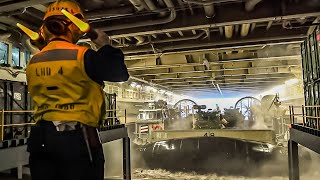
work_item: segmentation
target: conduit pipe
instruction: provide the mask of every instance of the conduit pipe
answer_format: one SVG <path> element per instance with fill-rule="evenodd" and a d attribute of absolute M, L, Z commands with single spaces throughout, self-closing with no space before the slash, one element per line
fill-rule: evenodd
<path fill-rule="evenodd" d="M 110 10 L 100 10 L 92 12 L 86 13 L 85 14 L 86 19 L 91 20 L 99 19 L 103 19 L 115 17 L 119 17 L 133 15 L 134 13 L 134 8 L 131 6 L 124 6 L 124 7 L 112 9 Z"/>
<path fill-rule="evenodd" d="M 204 7 L 205 14 L 207 18 L 213 18 L 215 16 L 214 5 L 212 4 L 210 5 L 203 5 Z"/>
<path fill-rule="evenodd" d="M 285 44 L 288 42 L 284 42 L 287 40 L 292 41 L 296 43 L 300 43 L 304 41 L 302 40 L 308 36 L 304 34 L 300 34 L 298 35 L 290 35 L 283 37 L 268 37 L 249 39 L 232 40 L 228 41 L 218 41 L 205 43 L 195 44 L 196 43 L 190 44 L 174 45 L 162 47 L 161 48 L 162 51 L 170 51 L 174 50 L 183 49 L 200 48 L 217 46 L 232 45 L 234 49 L 235 45 L 236 46 L 235 44 L 243 43 L 259 42 L 260 40 L 260 45 L 268 45 L 279 44 L 278 43 L 266 42 L 262 44 L 262 41 L 274 41 L 274 40 L 278 41 L 282 40 L 283 42 L 280 43 L 281 44 Z M 141 52 L 152 51 L 152 48 L 142 48 L 144 49 L 124 50 L 126 49 L 123 50 L 124 54 L 140 53 Z M 249 45 L 252 46 L 254 45 Z"/>
<path fill-rule="evenodd" d="M 245 7 L 246 11 L 252 11 L 258 3 L 259 3 L 263 0 L 250 0 L 245 3 Z"/>
<path fill-rule="evenodd" d="M 224 31 L 225 29 L 225 37 L 229 39 L 232 38 L 233 32 L 233 26 L 231 25 L 229 26 L 225 26 Z"/>
<path fill-rule="evenodd" d="M 198 39 L 205 34 L 207 33 L 204 31 L 196 35 L 190 37 L 186 37 L 176 38 L 168 40 L 168 39 L 157 40 L 141 43 L 136 43 L 136 45 L 140 45 L 151 44 L 149 43 L 154 44 L 165 43 L 170 42 L 185 41 L 190 40 L 194 40 Z M 202 38 L 203 39 L 207 37 L 207 36 L 207 35 Z M 139 41 L 136 36 L 135 38 Z"/>
<path fill-rule="evenodd" d="M 203 1 L 197 0 L 183 0 L 184 2 L 196 4 L 201 5 L 208 5 L 218 3 L 233 2 L 240 2 L 243 0 L 207 0 Z"/>
<path fill-rule="evenodd" d="M 163 43 L 170 42 L 183 41 L 190 40 L 194 40 L 199 38 L 205 34 L 207 33 L 204 31 L 202 32 L 197 35 L 190 37 L 186 37 L 176 38 L 168 40 L 164 39 L 165 40 L 159 40 L 153 41 L 150 43 Z"/>
<path fill-rule="evenodd" d="M 242 37 L 244 37 L 248 35 L 250 27 L 250 24 L 242 24 L 241 29 L 241 33 L 240 33 Z"/>
<path fill-rule="evenodd" d="M 149 8 L 152 12 L 156 12 L 159 13 L 160 16 L 163 17 L 167 14 L 166 10 L 159 10 L 155 5 L 152 0 L 144 0 L 145 3 Z"/>
<path fill-rule="evenodd" d="M 200 5 L 203 5 L 206 17 L 209 18 L 213 18 L 215 16 L 214 5 L 214 1 L 205 1 L 189 0 L 184 0 L 184 2 Z"/>
<path fill-rule="evenodd" d="M 155 20 L 150 20 L 142 22 L 134 22 L 132 23 L 119 25 L 111 26 L 96 28 L 104 31 L 110 31 L 122 29 L 126 29 L 139 27 L 150 26 L 154 25 L 165 24 L 173 21 L 176 17 L 176 12 L 174 6 L 174 5 L 171 0 L 164 0 L 164 2 L 166 5 L 170 10 L 170 15 L 167 17 L 161 19 Z"/>
<path fill-rule="evenodd" d="M 136 45 L 140 45 L 144 42 L 145 38 L 142 36 L 136 36 L 134 37 L 137 41 Z"/>
<path fill-rule="evenodd" d="M 22 41 L 21 41 L 23 46 L 31 52 L 31 54 L 35 54 L 39 52 L 40 50 L 38 48 L 31 44 L 30 39 L 28 36 L 24 35 L 22 37 Z"/>
<path fill-rule="evenodd" d="M 130 2 L 139 12 L 145 9 L 145 6 L 144 8 L 143 4 L 141 0 L 129 0 Z"/>
<path fill-rule="evenodd" d="M 11 37 L 12 34 L 8 32 L 0 34 L 0 40 L 6 40 L 10 37 Z"/>

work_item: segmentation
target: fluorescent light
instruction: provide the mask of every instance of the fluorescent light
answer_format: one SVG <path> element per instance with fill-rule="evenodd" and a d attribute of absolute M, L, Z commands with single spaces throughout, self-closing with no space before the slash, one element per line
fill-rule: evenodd
<path fill-rule="evenodd" d="M 137 86 L 137 83 L 133 82 L 129 85 L 134 88 Z"/>
<path fill-rule="evenodd" d="M 288 86 L 290 86 L 299 82 L 300 81 L 296 78 L 294 79 L 292 79 L 285 81 L 285 84 Z"/>

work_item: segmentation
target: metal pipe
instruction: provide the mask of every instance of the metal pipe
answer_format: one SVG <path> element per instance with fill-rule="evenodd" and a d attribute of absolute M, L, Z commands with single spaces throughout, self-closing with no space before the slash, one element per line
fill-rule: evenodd
<path fill-rule="evenodd" d="M 24 1 L 14 2 L 6 3 L 0 6 L 0 13 L 5 12 L 7 12 L 22 8 L 31 6 L 39 4 L 43 4 L 50 3 L 55 1 L 57 0 L 26 0 L 28 1 Z"/>
<path fill-rule="evenodd" d="M 247 82 L 253 82 L 255 80 L 262 81 L 267 79 L 268 80 L 276 79 L 281 80 L 283 80 L 281 81 L 291 78 L 289 77 L 278 76 L 272 77 L 266 77 L 268 76 L 261 78 L 243 78 L 245 79 L 241 78 L 236 79 L 234 78 L 231 79 L 227 78 L 226 80 L 226 78 L 218 80 L 215 80 L 215 82 L 233 81 L 240 81 L 247 80 Z M 204 79 L 206 80 L 196 81 L 197 80 L 193 81 L 170 81 L 162 82 L 160 83 L 165 85 L 168 84 L 178 84 L 193 83 L 210 82 L 212 82 L 212 79 Z"/>
<path fill-rule="evenodd" d="M 43 19 L 44 18 L 33 13 L 29 10 L 29 9 L 28 7 L 24 13 L 29 15 L 30 16 L 31 16 L 36 19 L 42 21 Z"/>
<path fill-rule="evenodd" d="M 269 80 L 257 81 L 241 82 L 228 82 L 226 83 L 221 80 L 222 81 L 218 84 L 229 84 L 227 85 L 234 84 L 251 84 L 262 83 L 277 82 L 281 82 L 278 80 Z M 179 87 L 180 86 L 196 85 L 206 85 L 210 86 L 210 84 L 206 83 L 195 83 L 191 84 L 167 84 L 167 85 L 172 87 L 173 86 Z M 217 83 L 213 82 L 214 85 L 217 86 Z"/>
<path fill-rule="evenodd" d="M 281 84 L 280 82 L 276 83 L 275 81 L 263 81 L 261 82 L 256 82 L 244 84 L 242 83 L 233 83 L 235 84 L 229 83 L 221 83 L 221 85 L 227 85 L 229 87 L 239 87 L 237 86 L 246 87 L 253 87 L 253 88 L 256 86 L 253 86 L 258 84 L 261 85 L 277 84 Z M 195 87 L 212 87 L 212 84 L 190 84 L 186 85 L 180 85 L 168 86 L 171 88 L 180 88 L 189 87 L 187 88 L 192 87 L 190 88 Z M 221 86 L 224 87 L 226 86 Z"/>
<path fill-rule="evenodd" d="M 166 10 L 161 9 L 163 10 L 161 10 L 156 7 L 152 0 L 144 0 L 145 3 L 149 8 L 152 12 L 158 12 L 160 16 L 160 17 L 164 17 L 167 13 Z"/>
<path fill-rule="evenodd" d="M 123 6 L 125 7 L 111 9 L 109 10 L 102 10 L 86 13 L 85 14 L 86 19 L 89 19 L 87 20 L 92 21 L 98 19 L 104 19 L 116 17 L 129 16 L 134 14 L 134 10 L 133 7 L 129 6 Z"/>
<path fill-rule="evenodd" d="M 212 4 L 210 5 L 203 5 L 206 17 L 209 18 L 213 18 L 215 16 L 214 5 Z"/>
<path fill-rule="evenodd" d="M 129 0 L 130 2 L 139 12 L 145 9 L 145 8 L 142 3 L 141 0 Z"/>
<path fill-rule="evenodd" d="M 137 77 L 150 76 L 167 75 L 184 74 L 204 73 L 212 72 L 235 71 L 242 70 L 259 69 L 265 69 L 282 68 L 297 67 L 301 67 L 301 65 L 299 64 L 294 64 L 292 65 L 277 65 L 271 66 L 253 67 L 236 68 L 222 69 L 213 70 L 197 71 L 188 71 L 174 72 L 162 73 L 158 73 L 146 74 L 136 75 Z"/>
<path fill-rule="evenodd" d="M 12 34 L 8 32 L 0 34 L 0 40 L 5 40 L 9 38 Z"/>
<path fill-rule="evenodd" d="M 115 30 L 132 28 L 139 27 L 149 26 L 161 24 L 165 24 L 173 21 L 176 17 L 176 12 L 174 6 L 174 5 L 171 0 L 164 0 L 164 1 L 166 5 L 170 10 L 170 15 L 167 17 L 161 19 L 155 20 L 151 20 L 140 22 L 135 22 L 128 24 L 124 24 L 120 25 L 110 26 L 98 28 L 96 29 L 99 29 L 103 31 L 111 31 Z"/>
<path fill-rule="evenodd" d="M 230 26 L 226 26 L 224 27 L 225 33 L 225 37 L 229 39 L 232 38 L 233 32 L 233 26 L 232 25 Z"/>
<path fill-rule="evenodd" d="M 191 4 L 203 5 L 206 17 L 209 18 L 213 18 L 215 16 L 214 5 L 213 6 L 214 2 L 215 1 L 205 1 L 189 0 L 184 0 L 184 2 L 186 2 L 190 4 L 193 3 Z"/>
<path fill-rule="evenodd" d="M 242 37 L 244 37 L 248 35 L 250 27 L 250 24 L 242 24 L 241 29 L 241 33 L 240 33 Z"/>
<path fill-rule="evenodd" d="M 137 41 L 136 45 L 140 45 L 144 42 L 145 38 L 142 36 L 137 36 L 133 37 L 138 40 Z"/>
<path fill-rule="evenodd" d="M 268 43 L 249 45 L 238 45 L 226 47 L 216 48 L 208 48 L 193 50 L 178 50 L 174 52 L 166 52 L 162 53 L 162 55 L 181 54 L 200 53 L 200 52 L 204 53 L 209 51 L 220 52 L 224 52 L 227 50 L 245 49 L 252 50 L 258 50 L 263 49 L 267 46 L 281 45 L 296 44 L 298 48 L 303 41 L 301 38 L 301 40 L 288 42 L 282 42 L 278 43 L 278 42 Z M 151 57 L 154 57 L 154 54 L 145 54 L 143 55 L 129 55 L 125 56 L 125 60 L 127 61 L 132 60 L 138 60 L 147 59 Z"/>
<path fill-rule="evenodd" d="M 23 46 L 31 52 L 31 54 L 35 54 L 39 52 L 39 49 L 33 45 L 31 44 L 30 39 L 31 38 L 29 38 L 25 35 L 22 36 L 22 41 L 21 41 Z"/>
<path fill-rule="evenodd" d="M 256 27 L 256 23 L 252 23 L 250 28 L 250 32 L 254 31 L 255 27 Z"/>
<path fill-rule="evenodd" d="M 155 84 L 151 82 L 145 80 L 132 76 L 130 76 L 130 79 L 133 80 L 148 84 L 151 86 L 156 86 L 160 87 L 164 89 L 170 89 L 166 87 L 159 84 Z"/>
<path fill-rule="evenodd" d="M 271 73 L 264 73 L 248 74 L 244 74 L 228 75 L 221 75 L 215 76 L 215 78 L 220 77 L 233 77 L 244 76 L 248 76 L 265 75 L 273 75 L 277 74 L 286 75 L 292 75 L 292 73 L 273 72 Z M 150 79 L 153 81 L 159 81 L 176 80 L 193 79 L 199 79 L 208 78 L 212 78 L 212 77 L 208 75 L 206 76 L 201 76 L 185 77 L 180 77 L 176 78 L 178 77 L 172 78 L 160 78 Z"/>
<path fill-rule="evenodd" d="M 204 43 L 200 44 L 190 44 L 174 45 L 163 47 L 162 46 L 161 50 L 165 51 L 181 49 L 190 48 L 198 48 L 211 46 L 222 45 L 228 45 L 232 44 L 233 45 L 239 43 L 245 43 L 261 41 L 283 40 L 297 41 L 295 40 L 299 39 L 303 39 L 307 36 L 304 34 L 299 34 L 297 35 L 293 35 L 282 37 L 267 37 L 252 39 L 246 39 L 229 41 L 211 42 Z M 152 48 L 143 48 L 145 49 L 126 50 L 128 51 L 124 50 L 125 55 L 126 54 L 139 53 L 139 52 L 152 51 Z M 275 44 L 273 43 L 264 43 L 267 44 Z M 284 43 L 286 42 L 282 42 L 280 43 Z"/>
<path fill-rule="evenodd" d="M 237 25 L 248 23 L 256 23 L 272 21 L 279 20 L 289 20 L 304 17 L 313 17 L 320 16 L 320 12 L 313 12 L 313 13 L 293 14 L 294 15 L 277 16 L 269 17 L 246 20 L 232 21 L 231 21 L 219 23 L 209 23 L 201 25 L 193 25 L 185 27 L 181 27 L 166 29 L 149 30 L 138 32 L 122 34 L 118 34 L 112 35 L 113 38 L 117 38 L 127 36 L 145 35 L 152 34 L 162 34 L 168 32 L 176 32 L 180 30 L 186 31 L 190 30 L 199 29 L 206 29 L 210 28 L 211 29 L 229 25 Z"/>
<path fill-rule="evenodd" d="M 245 7 L 246 11 L 252 11 L 258 3 L 259 3 L 263 0 L 250 0 L 245 3 Z"/>
<path fill-rule="evenodd" d="M 197 35 L 189 37 L 183 37 L 166 40 L 168 39 L 166 39 L 151 41 L 151 43 L 155 43 L 153 44 L 160 43 L 172 42 L 181 41 L 192 40 L 197 39 L 204 35 L 205 34 L 207 33 L 204 31 L 201 33 L 200 33 Z"/>
<path fill-rule="evenodd" d="M 210 65 L 221 65 L 225 63 L 232 62 L 245 62 L 264 61 L 283 61 L 296 60 L 300 60 L 302 56 L 298 55 L 292 55 L 290 56 L 279 56 L 263 58 L 249 58 L 230 60 L 224 60 L 217 62 L 209 62 Z M 174 67 L 179 67 L 198 66 L 203 66 L 203 64 L 199 63 L 187 63 L 183 64 L 179 64 L 161 65 L 148 66 L 136 67 L 131 67 L 133 68 L 128 67 L 128 70 L 140 70 L 153 69 L 167 68 Z"/>
<path fill-rule="evenodd" d="M 223 95 L 223 94 L 220 88 L 219 84 L 215 84 L 215 85 L 219 92 L 222 97 Z"/>
<path fill-rule="evenodd" d="M 241 2 L 244 0 L 208 0 L 204 1 L 194 0 L 182 0 L 185 2 L 194 4 L 203 5 L 209 5 L 217 3 L 233 2 Z"/>
<path fill-rule="evenodd" d="M 2 109 L 1 114 L 1 141 L 5 140 L 4 139 L 4 109 Z"/>
<path fill-rule="evenodd" d="M 266 29 L 269 30 L 271 28 L 273 21 L 269 21 L 267 26 Z"/>

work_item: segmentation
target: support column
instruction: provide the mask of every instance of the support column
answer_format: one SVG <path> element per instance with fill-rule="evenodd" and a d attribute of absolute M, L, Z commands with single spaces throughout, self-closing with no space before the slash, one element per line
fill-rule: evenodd
<path fill-rule="evenodd" d="M 289 180 L 299 180 L 299 164 L 298 147 L 298 143 L 291 140 L 289 140 L 288 143 L 288 153 L 289 171 Z"/>
<path fill-rule="evenodd" d="M 20 163 L 20 165 L 18 165 L 17 170 L 17 175 L 19 180 L 22 180 L 23 176 L 23 167 Z"/>
<path fill-rule="evenodd" d="M 130 150 L 130 139 L 129 137 L 125 137 L 124 139 L 123 137 L 123 179 L 126 180 L 131 180 L 131 166 L 130 161 L 131 163 Z"/>

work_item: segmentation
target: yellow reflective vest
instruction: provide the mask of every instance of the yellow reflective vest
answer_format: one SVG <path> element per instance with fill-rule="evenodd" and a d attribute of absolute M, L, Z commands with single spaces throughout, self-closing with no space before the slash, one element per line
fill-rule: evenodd
<path fill-rule="evenodd" d="M 77 121 L 90 126 L 97 127 L 100 120 L 104 114 L 103 113 L 102 108 L 104 108 L 104 95 L 102 86 L 90 79 L 85 71 L 84 60 L 84 55 L 88 48 L 79 46 L 63 41 L 52 41 L 38 53 L 34 55 L 28 64 L 26 71 L 28 87 L 28 90 L 32 98 L 34 109 L 34 116 L 36 121 L 43 119 L 49 121 Z"/>

